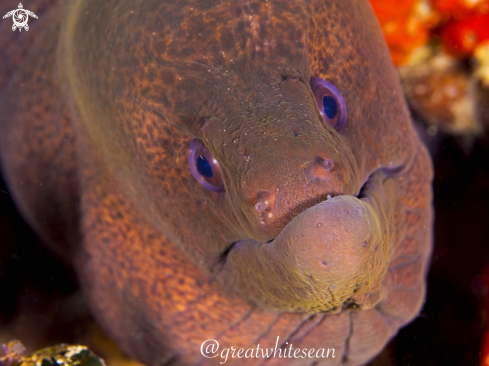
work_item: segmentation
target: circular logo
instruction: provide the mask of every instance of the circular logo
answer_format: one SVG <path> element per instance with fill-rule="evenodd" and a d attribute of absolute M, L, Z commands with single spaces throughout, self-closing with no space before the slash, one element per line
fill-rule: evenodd
<path fill-rule="evenodd" d="M 27 24 L 28 20 L 28 14 L 26 10 L 22 9 L 17 9 L 13 14 L 13 21 L 15 25 L 19 28 L 22 28 Z"/>

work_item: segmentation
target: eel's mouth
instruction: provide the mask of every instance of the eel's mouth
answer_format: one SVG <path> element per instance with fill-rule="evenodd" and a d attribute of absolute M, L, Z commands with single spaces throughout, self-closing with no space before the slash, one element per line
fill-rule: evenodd
<path fill-rule="evenodd" d="M 380 168 L 372 172 L 365 181 L 360 188 L 357 194 L 352 195 L 361 200 L 365 199 L 369 196 L 369 192 L 367 188 L 372 182 L 372 177 L 382 172 L 387 177 L 397 176 L 404 168 L 401 166 L 392 169 L 384 168 Z M 225 263 L 228 255 L 236 244 L 241 240 L 231 242 L 226 248 L 219 256 L 218 264 L 221 266 Z M 320 200 L 319 203 L 320 203 L 341 195 L 337 194 L 331 193 L 326 195 L 326 199 Z M 261 244 L 268 244 L 274 241 L 277 238 L 273 238 Z M 313 206 L 313 205 L 303 210 L 304 211 Z"/>
<path fill-rule="evenodd" d="M 267 242 L 260 242 L 250 239 L 233 242 L 221 254 L 219 261 L 220 268 L 216 277 L 228 290 L 246 298 L 260 307 L 313 313 L 335 313 L 346 307 L 372 308 L 380 298 L 380 287 L 389 262 L 391 202 L 392 189 L 383 184 L 391 177 L 396 176 L 404 169 L 400 167 L 392 169 L 380 168 L 371 173 L 359 190 L 357 195 L 331 195 L 324 200 L 306 209 L 293 218 L 284 228 L 277 237 Z"/>

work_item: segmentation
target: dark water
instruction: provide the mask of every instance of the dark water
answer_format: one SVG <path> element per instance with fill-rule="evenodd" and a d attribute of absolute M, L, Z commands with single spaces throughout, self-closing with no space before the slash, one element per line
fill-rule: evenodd
<path fill-rule="evenodd" d="M 400 331 L 384 352 L 373 364 L 378 365 L 479 365 L 480 345 L 484 329 L 482 304 L 488 290 L 481 275 L 484 267 L 489 265 L 489 138 L 485 136 L 468 145 L 459 139 L 444 136 L 438 144 L 431 146 L 435 169 L 434 190 L 435 224 L 435 242 L 428 282 L 427 299 L 419 318 Z"/>
<path fill-rule="evenodd" d="M 87 322 L 90 318 L 82 297 L 78 290 L 78 285 L 74 274 L 70 268 L 55 257 L 41 242 L 25 222 L 15 207 L 4 181 L 0 178 L 0 344 L 13 338 L 19 338 L 27 347 L 29 352 L 40 346 L 63 342 L 73 343 L 80 339 L 87 330 Z"/>

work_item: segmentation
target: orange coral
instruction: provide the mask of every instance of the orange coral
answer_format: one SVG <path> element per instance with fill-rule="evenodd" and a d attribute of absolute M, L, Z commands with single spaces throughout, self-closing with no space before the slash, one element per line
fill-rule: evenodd
<path fill-rule="evenodd" d="M 408 17 L 412 10 L 417 0 L 370 0 L 370 3 L 380 23 L 384 23 L 397 19 L 404 18 Z"/>
<path fill-rule="evenodd" d="M 386 41 L 390 49 L 393 61 L 398 66 L 406 63 L 413 51 L 419 47 L 427 44 L 431 36 L 435 35 L 439 36 L 443 47 L 448 53 L 455 57 L 462 58 L 472 56 L 475 49 L 480 43 L 489 39 L 489 0 L 369 0 L 383 30 Z"/>
<path fill-rule="evenodd" d="M 440 39 L 445 50 L 450 54 L 456 57 L 467 57 L 472 55 L 476 47 L 484 41 L 489 39 L 489 13 L 484 14 L 480 14 L 476 12 L 472 12 L 459 19 L 453 19 L 447 22 L 440 30 Z"/>
<path fill-rule="evenodd" d="M 396 65 L 400 65 L 406 62 L 413 50 L 428 43 L 430 29 L 436 21 L 435 16 L 436 14 L 432 12 L 427 1 L 419 0 L 400 0 L 395 1 L 389 0 L 369 0 L 383 30 L 386 41 L 390 49 L 392 58 Z"/>
<path fill-rule="evenodd" d="M 459 19 L 465 17 L 471 13 L 476 13 L 483 14 L 489 12 L 489 0 L 432 0 L 432 6 L 443 18 L 447 20 L 451 18 L 455 19 Z"/>

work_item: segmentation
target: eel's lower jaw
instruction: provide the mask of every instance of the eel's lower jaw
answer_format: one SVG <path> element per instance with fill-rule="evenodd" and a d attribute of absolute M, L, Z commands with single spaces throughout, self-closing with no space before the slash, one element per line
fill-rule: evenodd
<path fill-rule="evenodd" d="M 263 243 L 253 240 L 242 240 L 232 243 L 222 255 L 220 263 L 222 269 L 216 274 L 217 279 L 227 290 L 247 299 L 262 308 L 267 308 L 314 313 L 322 312 L 333 313 L 347 307 L 372 308 L 380 298 L 381 283 L 389 261 L 389 216 L 386 210 L 387 195 L 383 185 L 385 175 L 380 169 L 371 175 L 360 191 L 358 197 L 343 195 L 332 197 L 309 208 L 291 220 L 278 236 L 270 243 Z"/>

